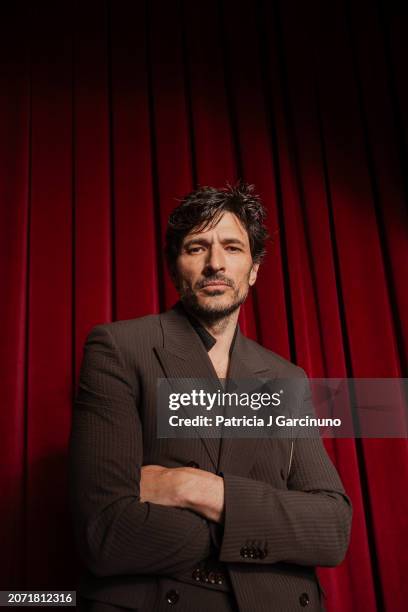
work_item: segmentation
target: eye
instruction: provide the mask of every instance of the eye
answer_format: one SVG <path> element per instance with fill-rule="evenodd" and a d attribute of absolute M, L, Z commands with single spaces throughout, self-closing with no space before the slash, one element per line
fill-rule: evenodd
<path fill-rule="evenodd" d="M 188 253 L 198 253 L 204 247 L 200 246 L 195 246 L 197 247 L 191 247 L 188 249 Z"/>
<path fill-rule="evenodd" d="M 230 252 L 237 252 L 241 250 L 239 247 L 236 247 L 231 245 L 226 247 Z"/>

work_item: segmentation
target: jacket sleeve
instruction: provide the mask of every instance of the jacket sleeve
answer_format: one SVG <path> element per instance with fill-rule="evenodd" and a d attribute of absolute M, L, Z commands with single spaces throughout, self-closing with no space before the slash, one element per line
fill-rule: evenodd
<path fill-rule="evenodd" d="M 320 437 L 309 438 L 299 438 L 294 441 L 293 459 L 286 490 L 276 488 L 267 483 L 232 474 L 224 473 L 225 510 L 224 517 L 224 530 L 219 557 L 221 561 L 265 564 L 284 562 L 308 566 L 335 566 L 343 560 L 348 546 L 352 513 L 351 502 L 345 493 L 338 474 L 326 452 Z M 305 415 L 313 413 L 310 387 L 306 378 L 304 402 Z"/>
<path fill-rule="evenodd" d="M 87 338 L 81 369 L 79 389 L 74 405 L 69 448 L 69 466 L 70 500 L 78 551 L 87 568 L 97 576 L 124 574 L 175 574 L 192 566 L 209 555 L 212 548 L 212 540 L 208 522 L 192 511 L 140 501 L 140 470 L 143 459 L 142 429 L 138 411 L 139 391 L 136 374 L 132 384 L 111 333 L 106 326 L 95 326 Z"/>

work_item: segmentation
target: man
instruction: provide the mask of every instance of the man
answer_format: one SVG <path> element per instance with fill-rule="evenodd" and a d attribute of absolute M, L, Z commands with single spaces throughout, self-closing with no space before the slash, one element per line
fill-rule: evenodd
<path fill-rule="evenodd" d="M 70 487 L 77 545 L 86 569 L 80 589 L 84 609 L 97 611 L 125 608 L 146 612 L 173 609 L 188 612 L 245 612 L 323 610 L 322 595 L 315 573 L 315 566 L 334 566 L 342 561 L 348 545 L 352 509 L 336 471 L 319 439 L 213 439 L 196 437 L 189 439 L 157 438 L 156 397 L 158 379 L 219 379 L 294 378 L 305 380 L 305 371 L 242 335 L 237 322 L 240 308 L 255 280 L 266 247 L 265 209 L 249 185 L 242 184 L 218 190 L 207 186 L 188 195 L 170 216 L 166 239 L 166 259 L 181 301 L 165 313 L 95 326 L 86 340 L 79 390 L 75 404 L 70 444 Z M 305 383 L 304 404 L 309 411 L 311 399 Z"/>

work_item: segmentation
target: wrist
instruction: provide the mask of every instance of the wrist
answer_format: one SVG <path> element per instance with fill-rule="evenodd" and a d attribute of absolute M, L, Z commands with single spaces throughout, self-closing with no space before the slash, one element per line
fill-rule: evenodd
<path fill-rule="evenodd" d="M 178 504 L 182 507 L 195 511 L 199 511 L 204 496 L 203 491 L 205 484 L 205 480 L 198 470 L 194 468 L 186 468 L 180 471 L 179 477 L 176 488 L 176 496 L 178 500 Z"/>
<path fill-rule="evenodd" d="M 185 488 L 184 497 L 184 501 L 185 507 L 198 513 L 210 520 L 216 522 L 221 522 L 224 508 L 224 483 L 223 478 L 212 473 L 203 471 L 193 474 L 188 486 Z"/>

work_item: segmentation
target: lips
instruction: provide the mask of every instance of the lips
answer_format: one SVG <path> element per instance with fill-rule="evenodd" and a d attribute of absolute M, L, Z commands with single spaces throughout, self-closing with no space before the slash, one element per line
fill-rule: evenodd
<path fill-rule="evenodd" d="M 219 286 L 223 286 L 227 287 L 230 286 L 225 283 L 220 281 L 215 281 L 213 282 L 207 283 L 203 286 L 204 288 L 213 286 L 215 287 Z"/>

